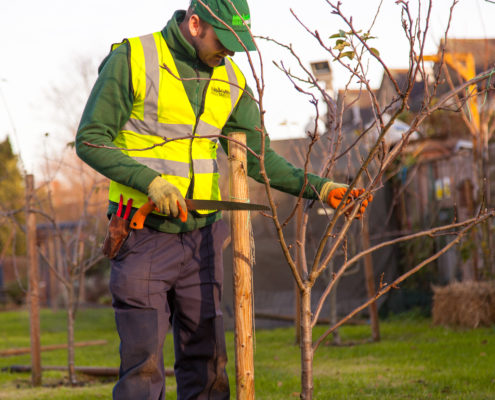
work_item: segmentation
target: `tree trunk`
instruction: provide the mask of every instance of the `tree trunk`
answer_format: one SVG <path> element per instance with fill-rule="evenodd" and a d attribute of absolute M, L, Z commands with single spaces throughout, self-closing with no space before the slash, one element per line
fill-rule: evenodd
<path fill-rule="evenodd" d="M 77 381 L 76 379 L 75 362 L 75 352 L 74 329 L 74 318 L 75 297 L 74 288 L 71 282 L 67 288 L 67 322 L 68 356 L 68 365 L 69 381 L 71 385 L 75 385 Z"/>
<path fill-rule="evenodd" d="M 295 221 L 296 243 L 296 263 L 298 272 L 302 275 L 303 267 L 303 257 L 305 257 L 303 249 L 303 244 L 304 238 L 302 233 L 303 227 L 303 205 L 301 204 L 297 210 L 297 217 Z M 296 281 L 294 279 L 294 295 L 295 299 L 294 306 L 295 312 L 294 316 L 295 338 L 295 343 L 300 346 L 301 340 L 301 307 L 300 290 Z"/>
<path fill-rule="evenodd" d="M 58 311 L 58 301 L 59 289 L 60 283 L 54 271 L 49 267 L 49 290 L 50 306 L 52 311 L 54 312 Z M 55 240 L 54 236 L 50 234 L 47 239 L 47 257 L 51 266 L 57 269 L 56 255 L 55 244 Z"/>
<path fill-rule="evenodd" d="M 296 345 L 300 345 L 301 341 L 301 323 L 300 319 L 301 313 L 301 306 L 300 291 L 296 281 L 294 280 L 293 286 L 294 296 L 294 317 L 293 317 L 295 333 L 295 343 Z"/>
<path fill-rule="evenodd" d="M 36 230 L 36 215 L 30 210 L 33 208 L 34 188 L 34 179 L 33 175 L 26 175 L 26 232 L 28 259 L 29 264 L 28 267 L 29 283 L 28 298 L 30 318 L 31 357 L 32 375 L 32 382 L 33 386 L 40 386 L 42 382 L 41 361 L 41 351 L 39 305 L 39 288 L 38 284 L 39 280 L 38 261 Z"/>
<path fill-rule="evenodd" d="M 481 130 L 477 131 L 478 136 L 473 139 L 473 162 L 478 188 L 478 193 L 477 204 L 483 208 L 490 207 L 487 203 L 489 199 L 487 171 L 487 161 L 485 161 L 488 156 L 488 144 L 485 139 L 485 133 Z M 482 263 L 481 272 L 481 279 L 490 279 L 492 268 L 492 250 L 490 246 L 492 241 L 489 222 L 483 222 L 478 229 L 481 237 L 479 245 L 481 253 Z"/>
<path fill-rule="evenodd" d="M 474 280 L 476 281 L 479 279 L 478 274 L 478 251 L 477 246 L 472 252 L 471 250 L 470 258 L 463 263 L 462 262 L 461 274 L 461 278 L 463 282 L 470 280 Z M 461 216 L 464 218 L 469 218 L 473 216 L 475 207 L 475 201 L 473 195 L 473 184 L 471 179 L 464 179 L 462 183 L 462 187 L 461 189 L 467 215 Z M 469 235 L 470 239 L 473 244 L 476 243 L 476 233 L 477 229 L 475 228 L 471 230 Z"/>
<path fill-rule="evenodd" d="M 54 235 L 54 240 L 56 256 L 56 267 L 59 274 L 64 278 L 68 279 L 68 273 L 65 262 L 64 257 L 64 251 L 62 247 L 61 239 L 60 239 L 59 235 Z M 61 296 L 60 303 L 63 307 L 67 307 L 68 302 L 67 295 L 67 291 L 63 284 L 61 280 L 57 279 L 58 287 L 57 291 Z"/>
<path fill-rule="evenodd" d="M 307 287 L 301 291 L 301 342 L 300 346 L 301 352 L 301 389 L 300 400 L 311 400 L 313 393 L 313 350 L 312 346 L 311 307 L 311 288 Z"/>
<path fill-rule="evenodd" d="M 481 246 L 483 258 L 483 274 L 485 280 L 489 280 L 493 275 L 493 242 L 491 230 L 491 222 L 486 222 L 486 221 L 481 224 L 481 231 L 482 239 Z M 484 208 L 488 208 L 491 206 L 490 201 L 490 196 L 488 170 L 488 144 L 483 139 L 481 154 L 479 164 L 481 169 L 480 173 L 482 180 L 480 181 L 482 198 L 480 200 L 484 202 Z"/>
<path fill-rule="evenodd" d="M 487 208 L 492 207 L 491 196 L 489 170 L 489 136 L 487 130 L 488 127 L 480 127 L 481 141 L 481 158 L 480 162 L 481 168 L 481 174 L 483 178 L 483 191 L 485 206 Z M 489 279 L 493 277 L 494 268 L 493 241 L 493 235 L 491 231 L 491 226 L 490 222 L 485 222 L 482 224 L 483 240 L 483 247 L 485 267 L 485 278 Z"/>
<path fill-rule="evenodd" d="M 372 256 L 370 253 L 364 256 L 364 265 L 366 284 L 368 297 L 371 299 L 376 296 L 375 281 Z M 372 332 L 372 340 L 376 342 L 380 341 L 380 333 L 378 313 L 376 301 L 369 305 L 369 310 Z M 369 220 L 368 216 L 364 216 L 361 239 L 362 241 L 362 249 L 366 250 L 370 247 L 369 228 Z"/>
<path fill-rule="evenodd" d="M 337 281 L 331 292 L 329 296 L 330 304 L 330 326 L 336 325 L 338 321 L 338 312 L 337 295 L 338 281 Z M 340 345 L 342 342 L 340 334 L 338 328 L 333 331 L 332 336 L 332 343 L 335 345 Z M 330 277 L 333 277 L 334 271 L 334 264 L 333 260 L 331 260 L 328 267 L 329 269 Z"/>
<path fill-rule="evenodd" d="M 80 242 L 79 245 L 78 252 L 77 265 L 79 265 L 79 288 L 77 302 L 75 310 L 77 310 L 78 305 L 86 303 L 86 275 L 83 262 L 84 256 L 84 242 Z"/>

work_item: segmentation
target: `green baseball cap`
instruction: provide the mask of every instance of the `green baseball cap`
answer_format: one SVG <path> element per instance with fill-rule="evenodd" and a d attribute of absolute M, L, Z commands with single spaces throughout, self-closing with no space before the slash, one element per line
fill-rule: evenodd
<path fill-rule="evenodd" d="M 201 0 L 205 5 L 209 7 L 212 12 L 226 24 L 233 29 L 249 52 L 256 50 L 254 43 L 248 28 L 244 25 L 243 20 L 250 27 L 251 23 L 249 7 L 246 0 Z M 190 6 L 194 13 L 198 15 L 202 20 L 212 25 L 218 38 L 225 48 L 235 52 L 244 51 L 243 47 L 235 35 L 220 21 L 215 18 L 206 7 L 201 4 L 199 0 L 192 0 Z"/>

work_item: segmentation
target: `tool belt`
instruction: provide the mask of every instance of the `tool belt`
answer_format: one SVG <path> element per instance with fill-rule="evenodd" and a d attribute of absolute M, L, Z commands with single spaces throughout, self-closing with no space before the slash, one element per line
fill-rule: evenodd
<path fill-rule="evenodd" d="M 123 218 L 122 216 L 123 202 L 123 197 L 121 193 L 117 213 L 112 215 L 108 227 L 108 231 L 103 244 L 102 250 L 104 255 L 111 259 L 115 257 L 128 236 L 131 228 L 136 230 L 143 229 L 145 219 L 149 213 L 156 209 L 154 202 L 150 199 L 135 212 L 131 221 L 128 220 L 132 206 L 132 199 L 128 200 Z M 266 205 L 239 202 L 215 200 L 184 199 L 187 207 L 184 211 L 178 202 L 180 213 L 178 217 L 182 222 L 187 222 L 187 210 L 213 210 L 217 209 L 222 210 L 270 210 Z"/>
<path fill-rule="evenodd" d="M 116 214 L 112 214 L 108 226 L 107 233 L 102 246 L 102 251 L 104 255 L 110 259 L 113 259 L 118 253 L 129 234 L 131 228 L 130 227 L 129 215 L 132 208 L 132 198 L 127 203 L 126 208 L 123 216 L 122 217 L 123 200 L 123 196 L 121 195 L 118 209 Z"/>

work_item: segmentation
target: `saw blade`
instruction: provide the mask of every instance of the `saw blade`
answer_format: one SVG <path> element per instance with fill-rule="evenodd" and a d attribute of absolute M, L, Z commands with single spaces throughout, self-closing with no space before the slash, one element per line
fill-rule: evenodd
<path fill-rule="evenodd" d="M 244 210 L 265 211 L 270 209 L 268 206 L 259 204 L 247 203 L 231 201 L 215 200 L 186 199 L 185 200 L 188 210 Z"/>

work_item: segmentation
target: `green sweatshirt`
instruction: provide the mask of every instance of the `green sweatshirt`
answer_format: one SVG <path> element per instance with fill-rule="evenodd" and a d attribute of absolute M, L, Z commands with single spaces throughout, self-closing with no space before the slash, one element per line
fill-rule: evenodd
<path fill-rule="evenodd" d="M 150 183 L 159 173 L 117 150 L 88 147 L 84 142 L 113 147 L 113 141 L 131 114 L 133 103 L 133 95 L 129 56 L 129 46 L 125 44 L 112 51 L 103 61 L 99 68 L 99 74 L 84 110 L 76 138 L 76 150 L 79 157 L 96 170 L 110 179 L 145 193 Z M 182 78 L 210 78 L 213 69 L 200 61 L 193 46 L 184 38 L 179 28 L 180 22 L 184 19 L 185 11 L 177 11 L 162 32 L 173 56 L 179 73 Z M 239 131 L 246 132 L 247 145 L 259 155 L 261 151 L 260 133 L 255 128 L 260 125 L 260 113 L 256 102 L 248 95 L 253 93 L 248 87 L 241 97 L 222 131 L 222 135 Z M 272 188 L 298 196 L 304 183 L 304 171 L 293 166 L 270 148 L 270 140 L 266 136 L 265 147 L 265 167 Z M 206 226 L 221 218 L 221 212 L 205 216 L 195 216 L 189 213 L 187 222 L 183 223 L 178 219 L 151 215 L 146 219 L 146 225 L 157 230 L 171 233 L 186 232 Z M 198 115 L 207 81 L 203 79 L 182 81 L 194 112 Z M 248 152 L 248 176 L 262 183 L 258 159 Z M 307 179 L 319 192 L 326 179 L 309 174 Z M 310 185 L 305 188 L 304 198 L 317 198 Z M 110 201 L 108 214 L 116 212 L 117 204 Z M 227 152 L 227 140 L 220 139 L 221 146 Z"/>

